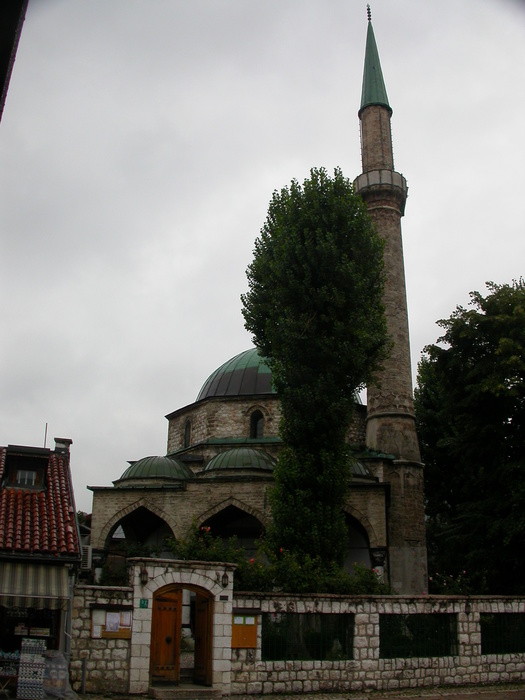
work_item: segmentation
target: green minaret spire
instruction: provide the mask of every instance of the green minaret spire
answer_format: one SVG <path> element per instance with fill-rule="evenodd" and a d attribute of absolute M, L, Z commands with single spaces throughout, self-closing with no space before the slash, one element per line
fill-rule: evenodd
<path fill-rule="evenodd" d="M 382 105 L 388 108 L 392 114 L 388 99 L 381 68 L 380 61 L 372 25 L 370 6 L 367 5 L 368 25 L 363 79 L 361 105 L 360 110 L 369 105 Z"/>

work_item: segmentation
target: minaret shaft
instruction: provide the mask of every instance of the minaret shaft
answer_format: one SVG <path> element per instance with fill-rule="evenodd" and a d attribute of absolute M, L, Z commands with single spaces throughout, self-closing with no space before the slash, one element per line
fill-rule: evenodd
<path fill-rule="evenodd" d="M 386 109 L 381 105 L 371 105 L 360 111 L 361 127 L 362 164 L 363 172 L 383 169 L 394 170 L 391 131 L 390 115 Z"/>

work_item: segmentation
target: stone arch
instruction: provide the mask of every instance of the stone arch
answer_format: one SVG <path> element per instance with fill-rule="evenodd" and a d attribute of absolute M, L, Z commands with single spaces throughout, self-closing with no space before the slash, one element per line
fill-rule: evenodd
<path fill-rule="evenodd" d="M 146 498 L 141 498 L 133 503 L 123 508 L 113 515 L 105 524 L 100 533 L 98 546 L 102 548 L 106 546 L 110 533 L 126 516 L 130 515 L 142 507 L 146 509 L 163 520 L 175 536 L 175 523 L 171 517 L 164 511 Z"/>
<path fill-rule="evenodd" d="M 344 506 L 344 512 L 354 518 L 363 528 L 366 532 L 368 536 L 370 547 L 373 548 L 381 547 L 383 543 L 380 542 L 378 537 L 372 524 L 366 515 L 357 509 L 349 505 Z"/>
<path fill-rule="evenodd" d="M 144 591 L 147 591 L 152 596 L 161 589 L 170 586 L 178 586 L 182 588 L 187 588 L 191 590 L 200 590 L 204 591 L 211 597 L 215 597 L 224 592 L 220 583 L 208 570 L 196 570 L 192 568 L 188 568 L 184 571 L 167 565 L 153 566 L 152 575 L 144 587 Z"/>
<path fill-rule="evenodd" d="M 252 413 L 256 411 L 260 411 L 264 416 L 265 420 L 270 417 L 270 413 L 266 405 L 262 403 L 252 403 L 254 404 L 249 404 L 247 408 L 245 408 L 244 412 L 244 416 L 249 417 Z"/>
<path fill-rule="evenodd" d="M 248 560 L 257 554 L 257 542 L 263 537 L 265 530 L 265 524 L 258 513 L 252 508 L 247 508 L 236 499 L 231 498 L 223 502 L 220 507 L 211 509 L 199 523 L 203 527 L 210 529 L 212 534 L 222 540 L 225 544 L 234 539 L 237 547 L 244 551 L 244 554 Z"/>
<path fill-rule="evenodd" d="M 269 517 L 261 511 L 241 501 L 234 497 L 231 496 L 218 504 L 196 516 L 196 520 L 198 524 L 201 524 L 208 519 L 230 506 L 234 506 L 240 510 L 243 511 L 259 520 L 265 527 L 269 521 Z"/>

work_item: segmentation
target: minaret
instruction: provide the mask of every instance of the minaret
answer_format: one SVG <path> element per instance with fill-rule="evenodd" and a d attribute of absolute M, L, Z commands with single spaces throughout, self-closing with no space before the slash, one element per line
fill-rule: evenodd
<path fill-rule="evenodd" d="M 422 593 L 426 588 L 426 553 L 424 523 L 423 478 L 419 447 L 416 433 L 412 389 L 408 320 L 401 229 L 407 194 L 406 179 L 394 167 L 390 120 L 393 113 L 388 101 L 368 6 L 368 25 L 361 105 L 359 112 L 361 127 L 362 173 L 354 182 L 354 187 L 366 203 L 369 214 L 384 242 L 385 279 L 384 302 L 387 327 L 393 346 L 374 385 L 367 387 L 367 416 L 366 445 L 370 451 L 392 456 L 384 460 L 383 479 L 390 484 L 390 503 L 388 516 L 389 560 L 390 581 L 397 593 Z"/>
<path fill-rule="evenodd" d="M 355 189 L 367 204 L 368 211 L 385 243 L 384 255 L 386 278 L 384 300 L 388 331 L 393 343 L 392 351 L 376 384 L 367 388 L 367 445 L 370 449 L 392 454 L 401 459 L 420 462 L 420 454 L 415 428 L 411 372 L 407 305 L 400 219 L 404 214 L 407 191 L 406 180 L 394 167 L 390 120 L 392 113 L 387 97 L 368 6 L 368 27 L 361 103 L 359 114 L 361 122 L 362 174 L 354 182 Z"/>

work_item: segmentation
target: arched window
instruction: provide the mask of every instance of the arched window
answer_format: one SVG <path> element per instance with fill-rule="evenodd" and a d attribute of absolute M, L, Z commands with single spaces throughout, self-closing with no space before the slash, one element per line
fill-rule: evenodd
<path fill-rule="evenodd" d="M 186 420 L 184 428 L 184 448 L 186 448 L 190 446 L 191 438 L 191 422 L 190 420 Z"/>
<path fill-rule="evenodd" d="M 260 410 L 256 410 L 251 414 L 250 423 L 250 438 L 259 438 L 263 437 L 264 427 L 264 417 Z"/>

